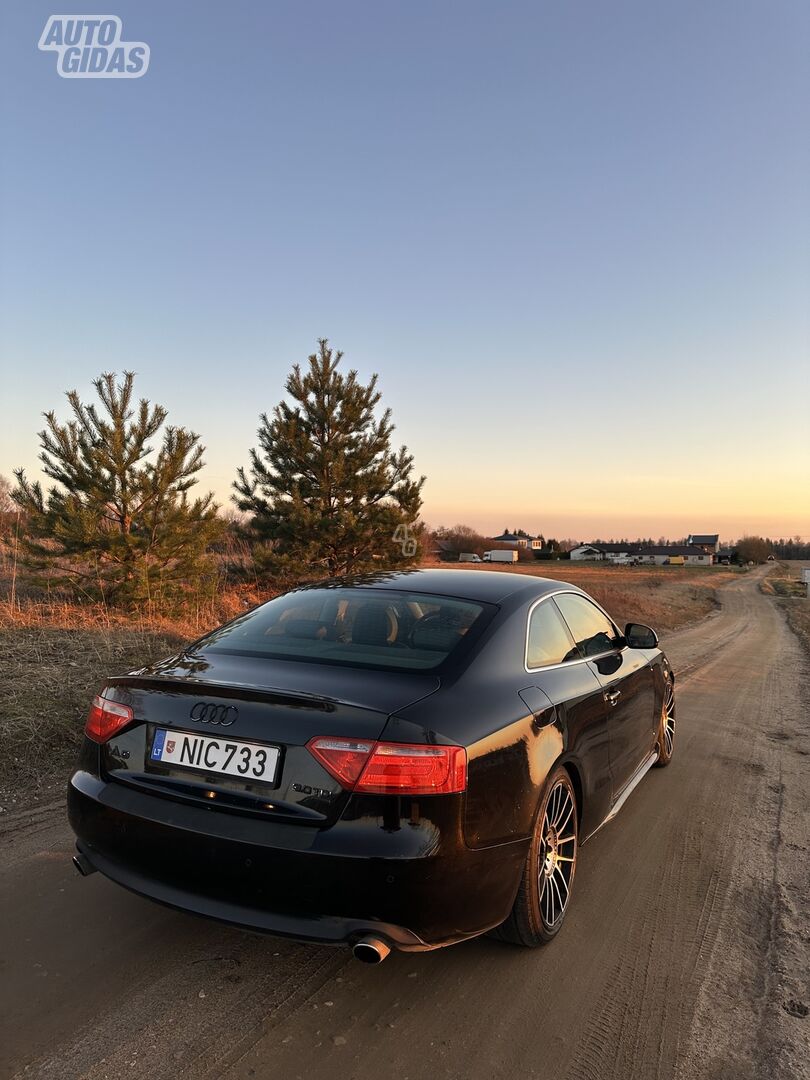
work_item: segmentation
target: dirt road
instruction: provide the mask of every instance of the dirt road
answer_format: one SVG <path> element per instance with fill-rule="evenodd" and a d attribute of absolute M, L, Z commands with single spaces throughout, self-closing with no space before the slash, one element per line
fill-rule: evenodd
<path fill-rule="evenodd" d="M 424 956 L 394 955 L 380 967 L 366 968 L 339 951 L 259 938 L 168 911 L 122 891 L 98 875 L 82 881 L 69 865 L 72 842 L 60 805 L 0 818 L 3 859 L 0 895 L 0 1076 L 172 1079 L 313 1077 L 488 1078 L 525 1077 L 598 1080 L 676 1077 L 719 1080 L 810 1077 L 808 849 L 810 845 L 810 732 L 802 705 L 810 682 L 807 661 L 773 601 L 758 593 L 758 570 L 722 590 L 723 611 L 663 642 L 679 675 L 677 749 L 671 768 L 652 771 L 616 818 L 582 849 L 574 900 L 564 932 L 550 947 L 529 953 L 484 939 Z"/>

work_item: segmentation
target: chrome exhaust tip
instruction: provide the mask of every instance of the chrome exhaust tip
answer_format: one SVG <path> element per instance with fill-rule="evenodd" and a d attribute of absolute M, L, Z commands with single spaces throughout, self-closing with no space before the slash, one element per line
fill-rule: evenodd
<path fill-rule="evenodd" d="M 74 866 L 81 876 L 86 877 L 96 872 L 96 867 L 92 865 L 83 853 L 78 852 L 73 856 L 72 861 Z"/>
<path fill-rule="evenodd" d="M 353 949 L 353 954 L 356 959 L 364 963 L 371 964 L 380 964 L 390 953 L 390 948 L 385 942 L 378 938 L 372 937 L 365 937 L 354 944 Z"/>

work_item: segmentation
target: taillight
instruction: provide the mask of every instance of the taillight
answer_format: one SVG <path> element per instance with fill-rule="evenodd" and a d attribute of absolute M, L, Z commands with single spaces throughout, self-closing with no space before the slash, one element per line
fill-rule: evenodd
<path fill-rule="evenodd" d="M 466 790 L 467 770 L 466 752 L 463 747 L 379 742 L 375 743 L 339 738 L 317 737 L 307 744 L 309 750 L 340 783 L 343 787 L 355 792 L 409 795 L 444 794 L 460 792 Z"/>
<path fill-rule="evenodd" d="M 466 787 L 466 753 L 464 748 L 456 746 L 433 746 L 387 743 L 378 743 L 375 748 L 355 788 L 356 791 L 417 795 L 462 792 Z"/>
<path fill-rule="evenodd" d="M 369 756 L 374 747 L 375 743 L 340 738 L 318 737 L 307 742 L 307 748 L 335 779 L 345 788 L 353 790 L 363 769 L 368 762 Z"/>
<path fill-rule="evenodd" d="M 131 708 L 106 699 L 102 696 L 96 696 L 92 702 L 85 726 L 85 734 L 91 739 L 99 743 L 105 742 L 134 719 L 134 714 Z"/>

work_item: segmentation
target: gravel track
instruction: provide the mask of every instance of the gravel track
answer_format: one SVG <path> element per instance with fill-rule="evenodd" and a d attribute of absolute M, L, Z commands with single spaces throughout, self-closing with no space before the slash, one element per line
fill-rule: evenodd
<path fill-rule="evenodd" d="M 261 938 L 159 908 L 96 876 L 82 881 L 70 867 L 72 842 L 60 801 L 2 819 L 3 867 L 0 886 L 0 1076 L 152 1080 L 330 1077 L 477 1078 L 534 1077 L 561 1080 L 617 1080 L 680 1077 L 692 1080 L 797 1080 L 810 1076 L 808 881 L 810 729 L 803 718 L 802 691 L 808 684 L 808 660 L 773 601 L 759 593 L 757 570 L 721 589 L 721 611 L 663 641 L 679 679 L 676 755 L 667 770 L 652 770 L 618 816 L 581 849 L 574 900 L 564 932 L 549 948 L 528 952 L 483 939 L 423 956 L 394 955 L 380 967 L 367 969 L 341 951 Z"/>

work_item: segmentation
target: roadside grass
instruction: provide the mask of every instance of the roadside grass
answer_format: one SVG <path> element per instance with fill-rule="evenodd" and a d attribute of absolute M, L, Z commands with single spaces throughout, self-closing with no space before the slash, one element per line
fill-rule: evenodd
<path fill-rule="evenodd" d="M 771 583 L 773 592 L 780 597 L 805 597 L 805 588 L 801 582 L 789 580 L 777 580 Z"/>
<path fill-rule="evenodd" d="M 804 597 L 803 601 L 797 600 L 777 599 L 776 601 L 785 613 L 789 625 L 799 639 L 809 656 L 810 654 L 810 599 Z"/>
<path fill-rule="evenodd" d="M 80 739 L 90 702 L 107 676 L 124 672 L 176 651 L 183 639 L 176 634 L 120 627 L 79 629 L 39 626 L 0 628 L 0 807 L 13 805 L 21 788 L 27 793 L 48 788 L 58 780 L 61 789 Z"/>
<path fill-rule="evenodd" d="M 262 596 L 257 590 L 233 588 L 219 592 L 215 599 L 202 602 L 190 601 L 167 611 L 158 610 L 146 605 L 135 611 L 127 612 L 95 602 L 80 603 L 59 598 L 40 598 L 33 596 L 17 596 L 13 603 L 7 598 L 0 601 L 0 630 L 48 628 L 65 630 L 80 629 L 115 630 L 135 630 L 143 633 L 156 632 L 180 636 L 188 640 L 194 639 L 275 594 L 271 590 Z"/>
<path fill-rule="evenodd" d="M 800 569 L 808 563 L 797 563 L 791 564 L 782 562 L 777 564 L 772 571 L 761 583 L 760 587 L 763 592 L 774 597 L 775 601 L 785 614 L 787 621 L 806 651 L 810 656 L 810 599 L 807 595 L 807 588 L 799 577 Z"/>
<path fill-rule="evenodd" d="M 759 587 L 763 593 L 780 597 L 793 598 L 806 598 L 806 587 L 802 581 L 793 575 L 789 565 L 780 562 L 769 575 L 762 580 Z"/>

